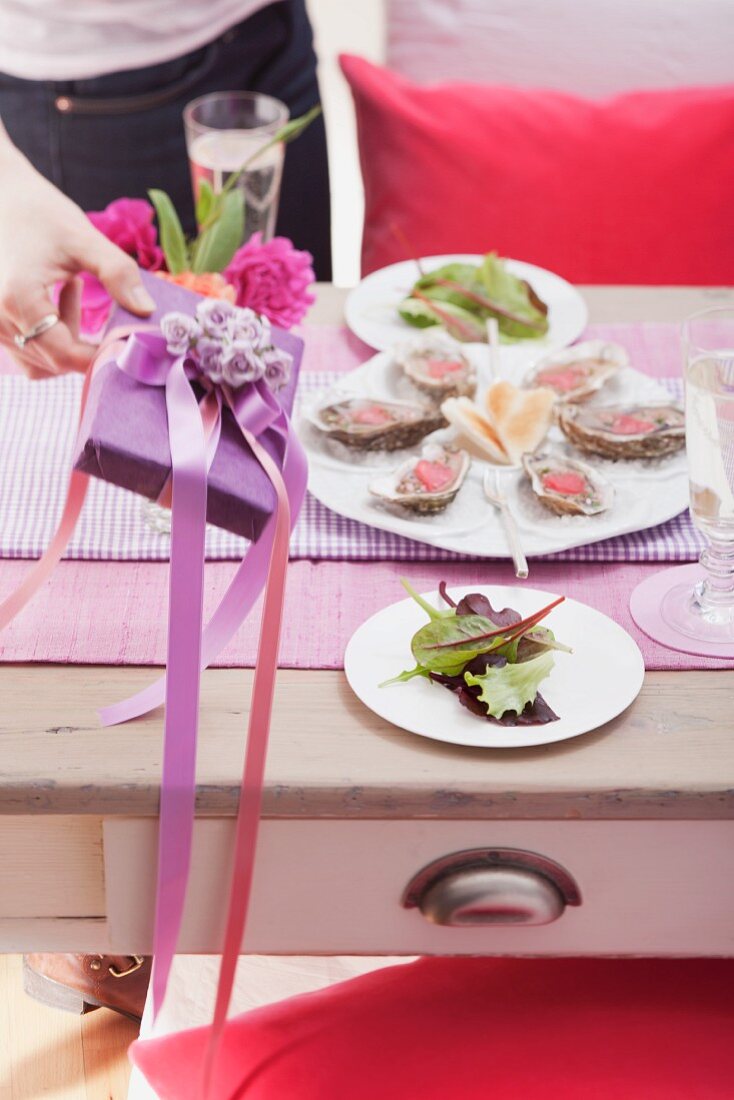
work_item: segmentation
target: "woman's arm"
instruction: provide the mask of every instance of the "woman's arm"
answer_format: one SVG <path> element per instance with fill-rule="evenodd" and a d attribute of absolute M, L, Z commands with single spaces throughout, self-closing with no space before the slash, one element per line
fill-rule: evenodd
<path fill-rule="evenodd" d="M 154 310 L 154 303 L 142 285 L 135 262 L 98 232 L 80 209 L 36 171 L 14 147 L 0 121 L 0 342 L 8 347 L 30 377 L 37 378 L 69 371 L 84 371 L 95 349 L 79 339 L 80 283 L 74 276 L 85 269 L 98 277 L 115 301 L 142 317 Z M 49 313 L 58 313 L 61 321 L 18 352 L 12 339 L 16 333 L 26 333 Z M 51 298 L 51 290 L 58 281 L 64 284 L 57 309 Z"/>

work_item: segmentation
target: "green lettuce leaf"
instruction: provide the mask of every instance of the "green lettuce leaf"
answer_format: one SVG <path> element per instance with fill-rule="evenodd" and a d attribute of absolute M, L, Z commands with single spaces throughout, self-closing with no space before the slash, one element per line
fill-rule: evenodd
<path fill-rule="evenodd" d="M 406 578 L 400 578 L 401 584 L 412 599 L 424 610 L 431 620 L 450 618 L 455 617 L 456 613 L 455 608 L 450 607 L 443 609 L 439 609 L 434 607 L 430 604 L 418 593 L 415 590 Z"/>
<path fill-rule="evenodd" d="M 488 714 L 498 719 L 507 711 L 513 711 L 520 714 L 528 703 L 532 703 L 535 699 L 541 682 L 550 674 L 554 665 L 554 659 L 551 651 L 547 651 L 534 659 L 515 664 L 508 663 L 500 668 L 489 666 L 483 675 L 475 676 L 467 672 L 464 677 L 468 685 L 481 687 L 479 699 L 487 706 Z"/>
<path fill-rule="evenodd" d="M 411 642 L 411 651 L 418 665 L 432 672 L 439 672 L 451 675 L 458 675 L 466 664 L 480 654 L 487 653 L 501 647 L 505 640 L 504 635 L 478 640 L 478 636 L 496 632 L 497 628 L 490 619 L 479 615 L 454 616 L 432 620 L 415 633 Z M 513 628 L 507 627 L 507 634 Z"/>
<path fill-rule="evenodd" d="M 504 317 L 498 316 L 498 324 L 501 334 L 508 338 L 515 339 L 539 338 L 546 334 L 549 326 L 547 316 L 533 304 L 527 284 L 508 270 L 504 261 L 498 257 L 496 253 L 487 253 L 479 270 L 481 282 L 488 297 L 518 316 L 527 318 L 534 327 L 530 327 Z"/>
<path fill-rule="evenodd" d="M 428 302 L 412 298 L 406 298 L 401 303 L 398 309 L 400 317 L 413 327 L 424 328 L 441 325 L 456 339 L 467 342 L 482 342 L 485 338 L 485 327 L 474 313 L 449 301 L 436 301 L 437 308 L 451 319 L 445 322 L 438 312 L 434 311 Z M 436 296 L 429 292 L 432 298 Z"/>
<path fill-rule="evenodd" d="M 421 676 L 427 678 L 430 676 L 429 670 L 418 665 L 413 669 L 403 671 L 398 675 L 381 683 L 378 687 L 385 687 L 393 684 L 406 682 L 416 677 Z"/>

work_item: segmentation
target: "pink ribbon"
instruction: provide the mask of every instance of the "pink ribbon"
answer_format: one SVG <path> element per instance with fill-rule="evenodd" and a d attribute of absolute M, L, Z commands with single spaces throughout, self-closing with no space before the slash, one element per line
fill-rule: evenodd
<path fill-rule="evenodd" d="M 244 934 L 254 865 L 283 606 L 289 537 L 305 496 L 307 473 L 305 455 L 282 407 L 263 381 L 233 391 L 226 386 L 210 388 L 199 405 L 189 380 L 196 374 L 187 362 L 168 353 L 161 333 L 142 326 L 112 334 L 95 358 L 85 380 L 81 409 L 83 413 L 94 368 L 110 359 L 141 384 L 165 387 L 171 457 L 172 522 L 167 667 L 165 676 L 136 695 L 101 711 L 104 725 L 115 724 L 143 714 L 165 701 L 164 736 L 152 993 L 154 1016 L 163 1002 L 180 929 L 190 863 L 195 807 L 195 777 L 200 673 L 236 632 L 265 586 L 258 657 L 255 670 L 240 803 L 237 817 L 234 868 L 212 1039 L 204 1076 L 205 1091 L 230 998 L 236 963 Z M 202 633 L 204 550 L 207 473 L 217 448 L 223 405 L 230 409 L 246 443 L 274 486 L 277 504 L 258 541 L 251 545 L 208 625 Z M 19 589 L 0 606 L 0 629 L 15 616 L 45 581 L 64 552 L 86 496 L 87 476 L 73 471 L 60 525 L 49 547 Z M 258 439 L 268 428 L 279 433 L 286 444 L 282 473 Z"/>

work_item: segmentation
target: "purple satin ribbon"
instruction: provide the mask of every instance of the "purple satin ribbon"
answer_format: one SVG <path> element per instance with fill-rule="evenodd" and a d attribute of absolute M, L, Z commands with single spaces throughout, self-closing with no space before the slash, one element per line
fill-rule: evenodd
<path fill-rule="evenodd" d="M 155 331 L 141 331 L 131 336 L 116 361 L 118 368 L 144 385 L 165 386 L 172 469 L 172 521 L 167 670 L 164 677 L 132 697 L 101 711 L 103 724 L 112 725 L 137 717 L 165 702 L 165 710 L 152 990 L 154 1017 L 162 1005 L 181 926 L 191 854 L 195 808 L 195 779 L 200 671 L 213 660 L 239 628 L 266 584 L 278 519 L 278 509 L 270 518 L 257 542 L 252 543 L 207 627 L 202 633 L 207 473 L 219 438 L 222 402 L 230 408 L 244 438 L 258 437 L 271 428 L 286 442 L 282 478 L 290 507 L 291 529 L 297 518 L 305 495 L 307 476 L 306 456 L 278 400 L 263 380 L 234 391 L 225 386 L 215 388 L 219 410 L 214 431 L 206 439 L 199 407 L 189 380 L 196 375 L 188 363 L 167 353 L 164 337 Z M 263 633 L 271 631 L 277 643 L 268 647 L 267 657 L 274 669 L 280 623 L 263 623 Z M 256 442 L 252 450 L 271 480 L 278 472 Z M 244 861 L 253 867 L 256 825 L 247 833 Z M 269 717 L 260 726 L 266 731 L 259 748 L 264 753 Z"/>

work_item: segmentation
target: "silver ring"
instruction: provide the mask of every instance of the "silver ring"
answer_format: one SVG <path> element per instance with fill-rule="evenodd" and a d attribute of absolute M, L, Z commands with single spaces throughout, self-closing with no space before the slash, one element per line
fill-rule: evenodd
<path fill-rule="evenodd" d="M 15 344 L 19 349 L 23 349 L 28 342 L 44 334 L 56 325 L 60 319 L 59 315 L 55 313 L 50 313 L 45 316 L 25 334 L 19 333 L 15 334 L 14 339 Z"/>

